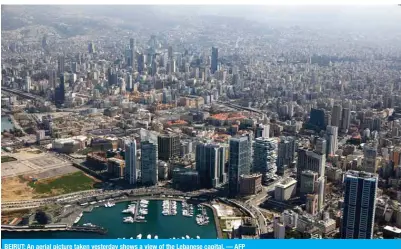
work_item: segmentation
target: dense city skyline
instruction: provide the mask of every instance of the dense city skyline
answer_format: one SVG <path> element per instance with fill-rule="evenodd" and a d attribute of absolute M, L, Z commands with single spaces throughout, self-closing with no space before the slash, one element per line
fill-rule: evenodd
<path fill-rule="evenodd" d="M 12 210 L 34 205 L 36 214 L 25 222 L 31 226 L 37 225 L 39 217 L 50 217 L 43 224 L 71 229 L 108 230 L 91 224 L 77 225 L 87 207 L 93 209 L 100 198 L 107 198 L 106 208 L 115 206 L 109 200 L 122 201 L 131 198 L 141 209 L 132 211 L 132 204 L 125 212 L 132 212 L 132 216 L 124 219 L 124 223 L 141 223 L 147 214 L 147 200 L 138 201 L 138 197 L 172 199 L 163 201 L 163 216 L 177 215 L 176 200 L 182 198 L 182 216 L 194 217 L 192 202 L 198 205 L 197 226 L 209 225 L 209 217 L 205 207 L 212 209 L 218 238 L 343 238 L 364 239 L 401 237 L 401 28 L 401 8 L 394 6 L 102 6 L 21 6 L 2 5 L 2 127 L 7 124 L 12 128 L 2 129 L 2 187 L 3 209 Z M 13 223 L 20 214 L 6 214 L 8 232 L 24 228 Z M 55 206 L 49 205 L 58 195 L 97 189 L 104 191 L 56 199 Z"/>

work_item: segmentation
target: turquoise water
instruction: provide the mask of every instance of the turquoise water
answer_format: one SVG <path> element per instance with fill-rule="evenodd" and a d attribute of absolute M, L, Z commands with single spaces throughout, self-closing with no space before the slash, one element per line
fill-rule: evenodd
<path fill-rule="evenodd" d="M 198 212 L 196 205 L 194 208 L 195 212 L 193 217 L 188 217 L 182 216 L 182 211 L 181 203 L 177 202 L 177 216 L 162 216 L 162 201 L 150 201 L 148 209 L 148 215 L 146 215 L 146 223 L 122 223 L 122 219 L 129 215 L 120 212 L 126 208 L 130 202 L 117 203 L 114 207 L 108 208 L 101 207 L 93 209 L 92 213 L 85 213 L 78 224 L 91 223 L 108 229 L 107 234 L 103 235 L 95 233 L 65 232 L 30 232 L 24 233 L 16 232 L 12 233 L 8 232 L 2 232 L 2 238 L 65 238 L 75 239 L 82 238 L 104 238 L 110 239 L 135 237 L 139 234 L 142 234 L 142 238 L 146 238 L 148 234 L 152 234 L 152 239 L 156 234 L 161 239 L 166 239 L 174 237 L 179 238 L 187 236 L 194 238 L 198 236 L 203 239 L 213 239 L 217 238 L 216 226 L 213 217 L 213 212 L 210 208 L 206 208 L 210 220 L 209 224 L 202 226 L 197 225 L 195 217 Z"/>
<path fill-rule="evenodd" d="M 13 123 L 9 121 L 9 116 L 1 116 L 1 131 L 3 132 L 4 130 L 9 131 L 9 130 L 14 128 L 14 127 Z"/>

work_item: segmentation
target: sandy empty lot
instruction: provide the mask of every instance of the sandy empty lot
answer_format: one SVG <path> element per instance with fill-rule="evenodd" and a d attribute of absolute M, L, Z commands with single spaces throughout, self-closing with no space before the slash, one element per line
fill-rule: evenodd
<path fill-rule="evenodd" d="M 2 180 L 2 184 L 1 193 L 2 201 L 28 200 L 32 199 L 34 195 L 33 193 L 33 189 L 27 185 L 28 184 L 19 177 L 12 177 L 10 178 L 3 178 Z"/>

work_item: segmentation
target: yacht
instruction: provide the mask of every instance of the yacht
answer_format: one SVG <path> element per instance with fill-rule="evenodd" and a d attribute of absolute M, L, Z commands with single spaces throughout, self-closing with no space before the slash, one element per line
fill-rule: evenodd
<path fill-rule="evenodd" d="M 130 239 L 133 239 L 133 237 L 130 237 Z"/>
<path fill-rule="evenodd" d="M 138 234 L 136 238 L 137 239 L 141 239 L 142 238 L 142 234 Z"/>
<path fill-rule="evenodd" d="M 199 237 L 197 234 L 196 239 L 200 239 L 200 235 Z"/>
<path fill-rule="evenodd" d="M 144 209 L 140 209 L 139 212 L 139 213 L 144 215 L 148 214 L 148 210 Z"/>
<path fill-rule="evenodd" d="M 190 239 L 190 238 L 187 234 L 186 237 L 185 235 L 186 239 Z"/>
<path fill-rule="evenodd" d="M 86 223 L 84 224 L 82 225 L 84 226 L 91 227 L 95 227 L 97 226 L 91 223 Z"/>
<path fill-rule="evenodd" d="M 140 199 L 140 203 L 143 204 L 149 204 L 149 201 L 147 200 L 142 199 L 141 201 Z"/>
<path fill-rule="evenodd" d="M 134 218 L 130 216 L 129 217 L 125 217 L 123 220 L 124 223 L 134 223 Z"/>
<path fill-rule="evenodd" d="M 139 220 L 144 220 L 146 218 L 144 216 L 138 215 L 137 218 Z"/>
<path fill-rule="evenodd" d="M 158 236 L 156 235 L 155 234 L 154 239 L 158 239 Z"/>
<path fill-rule="evenodd" d="M 79 213 L 81 214 L 75 219 L 74 224 L 78 223 L 82 217 L 83 215 L 83 213 Z"/>
<path fill-rule="evenodd" d="M 147 239 L 151 239 L 151 235 L 149 233 L 147 236 Z"/>

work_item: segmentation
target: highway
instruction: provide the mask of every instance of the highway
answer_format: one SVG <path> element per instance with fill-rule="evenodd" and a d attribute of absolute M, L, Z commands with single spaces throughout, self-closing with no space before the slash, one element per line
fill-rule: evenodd
<path fill-rule="evenodd" d="M 228 102 L 217 101 L 217 103 L 224 105 L 227 105 L 225 106 L 233 108 L 235 109 L 244 110 L 257 113 L 259 114 L 263 114 L 264 112 L 258 109 L 247 107 L 242 106 Z"/>
<path fill-rule="evenodd" d="M 45 99 L 37 95 L 32 94 L 24 91 L 13 89 L 5 87 L 1 87 L 1 90 L 5 92 L 11 93 L 25 98 L 34 100 L 39 101 L 43 103 L 46 101 Z"/>
<path fill-rule="evenodd" d="M 149 187 L 147 188 L 140 188 L 121 190 L 111 190 L 107 191 L 103 190 L 92 190 L 76 192 L 68 194 L 52 197 L 40 199 L 28 200 L 6 202 L 2 202 L 1 206 L 3 211 L 7 211 L 14 210 L 23 209 L 45 205 L 57 203 L 63 204 L 67 203 L 76 202 L 87 198 L 100 197 L 105 196 L 103 197 L 108 198 L 108 196 L 122 194 L 139 195 L 160 195 L 183 196 L 192 197 L 197 196 L 203 194 L 211 194 L 216 190 L 203 190 L 195 191 L 190 193 L 186 193 L 176 190 L 158 187 Z"/>
<path fill-rule="evenodd" d="M 273 190 L 274 190 L 275 186 L 281 182 L 283 180 L 280 178 L 275 181 L 267 186 L 264 186 L 262 191 L 256 195 L 253 196 L 242 204 L 244 207 L 253 213 L 258 222 L 259 227 L 261 235 L 269 232 L 267 219 L 266 218 L 260 210 L 259 205 L 261 203 L 266 199 L 267 195 L 267 193 Z"/>

